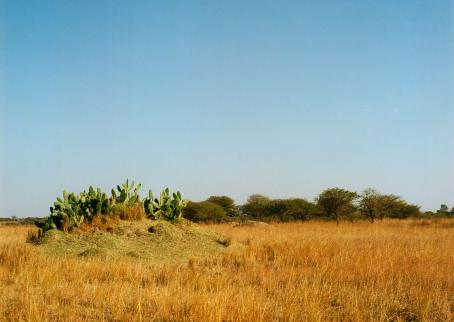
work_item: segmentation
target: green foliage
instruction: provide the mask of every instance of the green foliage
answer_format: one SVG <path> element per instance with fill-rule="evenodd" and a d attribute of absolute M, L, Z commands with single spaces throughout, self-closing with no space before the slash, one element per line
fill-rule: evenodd
<path fill-rule="evenodd" d="M 446 217 L 453 216 L 454 214 L 454 207 L 449 210 L 449 207 L 445 204 L 441 204 L 439 210 L 437 210 L 436 215 L 442 217 Z"/>
<path fill-rule="evenodd" d="M 369 188 L 364 190 L 360 197 L 359 206 L 359 210 L 362 215 L 367 218 L 372 224 L 377 217 L 383 219 L 384 216 L 388 215 L 390 211 L 393 206 L 399 199 L 399 197 L 392 195 L 382 195 L 376 190 L 372 188 Z"/>
<path fill-rule="evenodd" d="M 156 215 L 154 209 L 155 209 L 154 206 L 155 199 L 153 195 L 152 190 L 149 190 L 148 196 L 149 197 L 144 199 L 144 206 L 145 212 L 149 218 L 156 219 Z"/>
<path fill-rule="evenodd" d="M 317 204 L 320 208 L 324 210 L 328 216 L 335 216 L 338 226 L 340 217 L 348 215 L 354 212 L 355 208 L 354 202 L 358 197 L 358 193 L 339 188 L 330 188 L 322 192 L 316 199 Z"/>
<path fill-rule="evenodd" d="M 304 199 L 298 198 L 292 198 L 290 199 L 284 199 L 272 200 L 271 204 L 271 208 L 280 211 L 273 211 L 273 213 L 279 213 L 279 219 L 282 221 L 305 220 L 315 213 L 316 207 L 314 204 Z"/>
<path fill-rule="evenodd" d="M 383 219 L 384 217 L 397 218 L 417 217 L 421 215 L 418 206 L 409 204 L 398 196 L 394 195 L 382 195 L 375 190 L 368 188 L 362 193 L 360 202 L 359 203 L 359 208 L 362 214 L 368 218 L 372 222 L 377 218 Z"/>
<path fill-rule="evenodd" d="M 130 185 L 127 178 L 126 182 L 121 185 L 117 185 L 117 190 L 113 189 L 111 191 L 111 197 L 109 200 L 109 205 L 106 214 L 114 213 L 120 216 L 121 219 L 139 219 L 141 215 L 132 211 L 134 205 L 141 204 L 139 190 L 141 188 L 141 184 L 139 182 L 136 187 L 133 180 Z M 142 205 L 140 205 L 141 209 Z"/>
<path fill-rule="evenodd" d="M 231 198 L 227 196 L 210 196 L 206 201 L 214 203 L 222 207 L 226 213 L 229 217 L 234 217 L 238 216 L 239 213 L 238 208 L 235 204 L 234 200 Z"/>
<path fill-rule="evenodd" d="M 35 221 L 35 225 L 38 227 L 43 231 L 47 231 L 53 229 L 58 229 L 51 216 L 48 216 L 45 221 Z"/>
<path fill-rule="evenodd" d="M 135 184 L 133 180 L 131 184 L 130 185 L 128 180 L 125 181 L 127 182 L 121 185 L 117 185 L 117 193 L 113 188 L 112 191 L 112 200 L 117 204 L 133 205 L 137 202 L 140 202 L 140 197 L 138 193 L 139 189 L 141 188 L 141 184 L 139 183 L 135 188 L 134 186 Z M 118 196 L 117 194 L 118 191 Z"/>
<path fill-rule="evenodd" d="M 53 229 L 68 231 L 78 227 L 85 221 L 91 222 L 96 215 L 119 215 L 121 219 L 134 220 L 142 218 L 144 211 L 149 218 L 173 221 L 181 217 L 183 213 L 186 218 L 196 221 L 210 221 L 215 222 L 226 221 L 234 217 L 265 221 L 284 221 L 303 220 L 315 217 L 327 216 L 336 219 L 338 224 L 341 215 L 352 220 L 367 217 L 372 223 L 375 219 L 384 217 L 399 218 L 416 217 L 421 216 L 419 207 L 409 204 L 396 195 L 383 195 L 372 189 L 366 189 L 360 196 L 355 192 L 337 188 L 327 189 L 318 196 L 315 204 L 304 199 L 299 198 L 281 199 L 273 199 L 257 194 L 251 195 L 243 206 L 237 207 L 233 200 L 227 196 L 212 196 L 203 202 L 189 202 L 183 199 L 180 192 L 172 193 L 167 188 L 160 193 L 159 198 L 155 198 L 150 190 L 147 197 L 142 202 L 139 195 L 140 183 L 135 185 L 134 181 L 127 181 L 113 189 L 110 197 L 99 188 L 89 187 L 88 192 L 84 191 L 79 194 L 64 192 L 62 197 L 57 198 L 50 210 L 50 214 L 46 219 L 35 222 L 42 232 Z M 435 215 L 439 216 L 445 216 L 454 214 L 454 209 L 450 211 L 447 205 L 443 204 Z M 360 197 L 358 208 L 354 202 Z M 435 214 L 426 213 L 427 217 Z"/>
<path fill-rule="evenodd" d="M 247 201 L 241 208 L 242 213 L 247 217 L 252 219 L 263 220 L 269 216 L 268 208 L 270 204 L 271 200 L 267 197 L 259 194 L 254 194 L 249 197 Z"/>
<path fill-rule="evenodd" d="M 432 211 L 426 211 L 422 213 L 421 212 L 420 218 L 425 219 L 430 219 L 434 217 L 434 215 L 437 215 Z"/>
<path fill-rule="evenodd" d="M 449 207 L 445 204 L 441 204 L 440 207 L 439 211 L 442 212 L 447 212 L 449 211 Z"/>
<path fill-rule="evenodd" d="M 88 193 L 83 192 L 82 194 L 85 201 L 86 211 L 89 218 L 91 218 L 95 215 L 102 214 L 108 214 L 112 211 L 111 201 L 104 192 L 102 192 L 100 188 L 95 189 L 90 185 Z"/>
<path fill-rule="evenodd" d="M 404 200 L 399 199 L 397 202 L 390 207 L 389 212 L 387 216 L 391 218 L 400 218 L 419 217 L 420 215 L 420 210 L 419 206 L 414 205 L 406 203 Z"/>
<path fill-rule="evenodd" d="M 55 227 L 60 230 L 70 230 L 74 227 L 79 227 L 83 221 L 85 217 L 86 213 L 85 202 L 85 198 L 84 194 L 77 195 L 73 193 L 67 193 L 65 190 L 63 193 L 63 199 L 59 198 L 54 202 L 54 206 L 49 208 L 51 213 L 48 220 L 46 228 L 50 227 L 54 228 Z"/>
<path fill-rule="evenodd" d="M 108 214 L 111 210 L 111 203 L 104 192 L 102 192 L 100 188 L 95 189 L 91 185 L 88 190 L 88 193 L 84 191 L 77 195 L 73 193 L 68 194 L 65 190 L 63 194 L 63 199 L 59 198 L 54 202 L 54 206 L 49 209 L 51 213 L 47 221 L 41 228 L 44 230 L 48 230 L 55 227 L 60 230 L 70 230 L 81 225 L 85 219 L 90 220 L 96 215 L 101 214 Z"/>
<path fill-rule="evenodd" d="M 182 198 L 181 194 L 178 190 L 176 193 L 173 193 L 172 208 L 171 216 L 169 218 L 170 220 L 174 220 L 180 218 L 182 214 L 182 210 L 187 206 L 188 201 L 183 199 Z"/>
<path fill-rule="evenodd" d="M 200 202 L 188 202 L 187 207 L 183 211 L 183 217 L 192 221 L 197 222 L 220 222 L 228 220 L 228 216 L 222 207 L 212 202 L 206 201 Z"/>
<path fill-rule="evenodd" d="M 183 199 L 179 191 L 170 195 L 170 190 L 167 188 L 161 192 L 159 198 L 154 198 L 151 190 L 149 190 L 149 195 L 144 201 L 144 208 L 146 213 L 150 218 L 155 219 L 160 219 L 162 218 L 171 221 L 173 221 L 181 217 L 183 208 L 186 207 L 188 201 Z"/>
<path fill-rule="evenodd" d="M 285 221 L 302 220 L 307 219 L 316 213 L 316 206 L 312 203 L 304 199 L 299 198 L 281 199 L 270 199 L 261 195 L 256 194 L 250 196 L 245 204 L 241 208 L 242 214 L 251 219 L 265 221 L 269 221 L 273 220 L 278 221 Z"/>
<path fill-rule="evenodd" d="M 120 208 L 122 209 L 140 202 L 140 198 L 138 192 L 141 186 L 139 183 L 136 187 L 133 181 L 130 185 L 128 179 L 122 186 L 117 186 L 118 194 L 112 189 L 112 196 L 108 197 L 100 188 L 89 187 L 88 192 L 84 191 L 78 194 L 63 192 L 63 198 L 57 198 L 50 210 L 50 214 L 44 222 L 36 222 L 36 225 L 44 231 L 55 229 L 69 231 L 81 225 L 86 220 L 91 221 L 94 216 L 102 214 L 108 215 Z"/>

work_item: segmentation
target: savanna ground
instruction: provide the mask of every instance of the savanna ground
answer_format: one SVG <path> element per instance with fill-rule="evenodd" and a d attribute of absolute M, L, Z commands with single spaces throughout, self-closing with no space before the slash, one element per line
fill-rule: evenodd
<path fill-rule="evenodd" d="M 7 321 L 80 321 L 84 320 L 127 321 L 364 321 L 454 321 L 454 221 L 386 220 L 372 224 L 365 222 L 342 222 L 338 228 L 334 222 L 311 222 L 234 227 L 230 224 L 208 225 L 203 228 L 220 233 L 230 239 L 230 246 L 224 247 L 218 252 L 177 261 L 164 257 L 159 260 L 137 256 L 90 256 L 50 255 L 40 246 L 25 243 L 28 231 L 33 228 L 25 226 L 0 226 L 0 319 Z M 197 247 L 195 243 L 187 247 Z"/>

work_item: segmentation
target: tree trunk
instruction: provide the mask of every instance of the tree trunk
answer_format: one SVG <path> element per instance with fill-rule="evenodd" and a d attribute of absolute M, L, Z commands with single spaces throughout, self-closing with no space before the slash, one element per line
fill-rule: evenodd
<path fill-rule="evenodd" d="M 374 223 L 374 217 L 373 213 L 369 211 L 369 221 L 372 223 Z"/>

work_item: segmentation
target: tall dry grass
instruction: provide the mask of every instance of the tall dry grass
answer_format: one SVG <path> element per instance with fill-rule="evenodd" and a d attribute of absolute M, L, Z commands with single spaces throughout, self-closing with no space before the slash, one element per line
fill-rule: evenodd
<path fill-rule="evenodd" d="M 34 245 L 24 244 L 28 227 L 0 227 L 0 319 L 7 321 L 79 321 L 84 320 L 127 321 L 183 321 L 454 321 L 454 221 L 388 221 L 373 223 L 343 223 L 337 228 L 333 222 L 314 222 L 279 224 L 253 227 L 233 227 L 229 225 L 212 225 L 206 226 L 231 238 L 232 242 L 226 254 L 202 261 L 190 260 L 185 264 L 155 263 L 131 259 L 112 261 L 90 258 L 50 258 L 40 254 Z"/>

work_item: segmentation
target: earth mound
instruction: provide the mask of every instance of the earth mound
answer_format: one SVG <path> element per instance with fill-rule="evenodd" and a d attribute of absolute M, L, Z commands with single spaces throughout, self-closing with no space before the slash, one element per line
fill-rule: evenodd
<path fill-rule="evenodd" d="M 172 262 L 185 261 L 189 258 L 204 258 L 210 255 L 222 254 L 225 250 L 227 243 L 225 238 L 221 235 L 203 228 L 185 219 L 180 219 L 172 223 L 167 221 L 143 219 L 139 221 L 131 221 L 121 220 L 114 226 L 106 230 L 94 229 L 90 231 L 82 230 L 66 233 L 61 231 L 53 230 L 47 232 L 38 246 L 46 255 L 61 257 L 112 258 L 126 257 L 157 262 Z"/>

